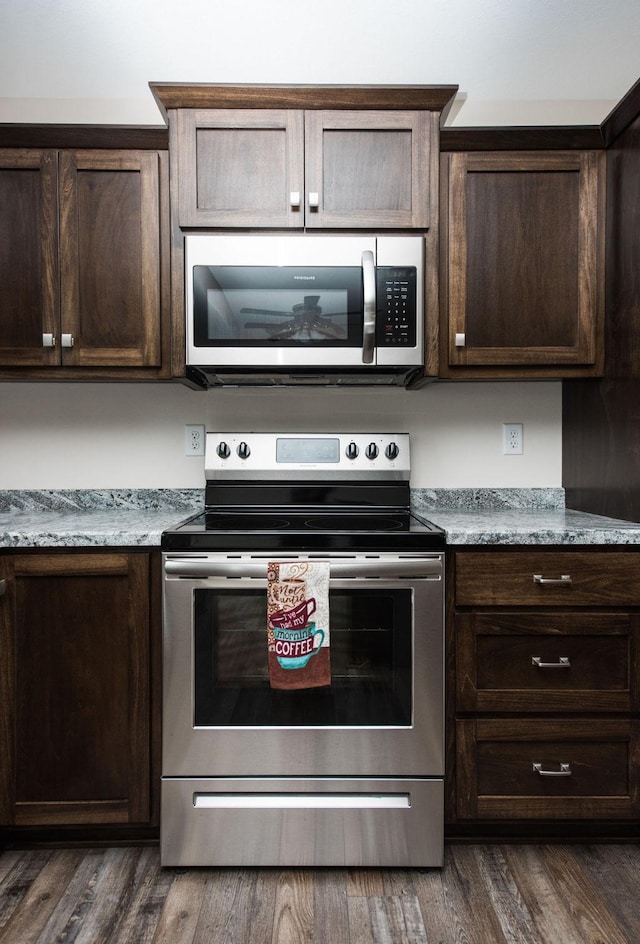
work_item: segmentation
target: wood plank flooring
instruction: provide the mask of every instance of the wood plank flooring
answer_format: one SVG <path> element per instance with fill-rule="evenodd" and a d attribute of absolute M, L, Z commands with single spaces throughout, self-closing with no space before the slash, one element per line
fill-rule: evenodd
<path fill-rule="evenodd" d="M 59 849 L 6 851 L 0 855 L 0 944 L 638 944 L 640 940 L 640 845 L 471 845 L 447 844 L 445 868 L 441 870 L 363 869 L 160 869 L 158 848 Z"/>

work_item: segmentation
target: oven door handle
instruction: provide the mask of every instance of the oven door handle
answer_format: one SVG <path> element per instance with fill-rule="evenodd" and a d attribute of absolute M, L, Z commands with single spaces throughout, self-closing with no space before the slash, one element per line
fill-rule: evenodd
<path fill-rule="evenodd" d="M 441 577 L 443 568 L 441 557 L 436 556 L 413 560 L 403 559 L 382 561 L 378 560 L 330 561 L 330 579 L 369 578 L 404 578 Z M 197 559 L 172 558 L 165 561 L 165 573 L 173 577 L 196 578 L 215 577 L 237 579 L 245 578 L 266 579 L 267 562 L 255 562 Z"/>

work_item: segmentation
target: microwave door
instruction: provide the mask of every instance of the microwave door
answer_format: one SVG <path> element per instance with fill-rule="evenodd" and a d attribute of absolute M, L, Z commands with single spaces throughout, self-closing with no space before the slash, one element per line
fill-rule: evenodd
<path fill-rule="evenodd" d="M 375 262 L 373 254 L 370 250 L 365 250 L 362 254 L 363 288 L 364 305 L 363 310 L 363 336 L 362 359 L 363 364 L 372 364 L 374 360 L 376 332 L 376 281 Z"/>
<path fill-rule="evenodd" d="M 359 253 L 356 265 L 282 266 L 229 266 L 195 265 L 192 271 L 192 303 L 188 357 L 191 364 L 223 364 L 230 366 L 318 367 L 371 365 L 375 363 L 376 343 L 376 277 L 373 251 Z"/>

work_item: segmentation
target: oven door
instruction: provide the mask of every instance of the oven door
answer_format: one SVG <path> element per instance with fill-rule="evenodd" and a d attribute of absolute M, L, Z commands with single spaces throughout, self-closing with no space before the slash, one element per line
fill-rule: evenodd
<path fill-rule="evenodd" d="M 441 777 L 443 773 L 443 554 L 303 556 L 299 559 L 330 559 L 329 593 L 331 685 L 286 692 L 270 688 L 267 655 L 266 602 L 267 564 L 275 555 L 165 554 L 163 685 L 163 777 L 323 776 L 372 777 Z"/>

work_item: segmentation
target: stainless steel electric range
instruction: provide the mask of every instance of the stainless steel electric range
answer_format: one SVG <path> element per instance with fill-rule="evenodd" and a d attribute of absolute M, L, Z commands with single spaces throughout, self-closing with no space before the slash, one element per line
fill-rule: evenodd
<path fill-rule="evenodd" d="M 163 535 L 164 596 L 161 856 L 163 865 L 437 866 L 442 864 L 444 748 L 443 707 L 444 533 L 410 513 L 410 443 L 407 434 L 207 434 L 205 511 Z"/>

